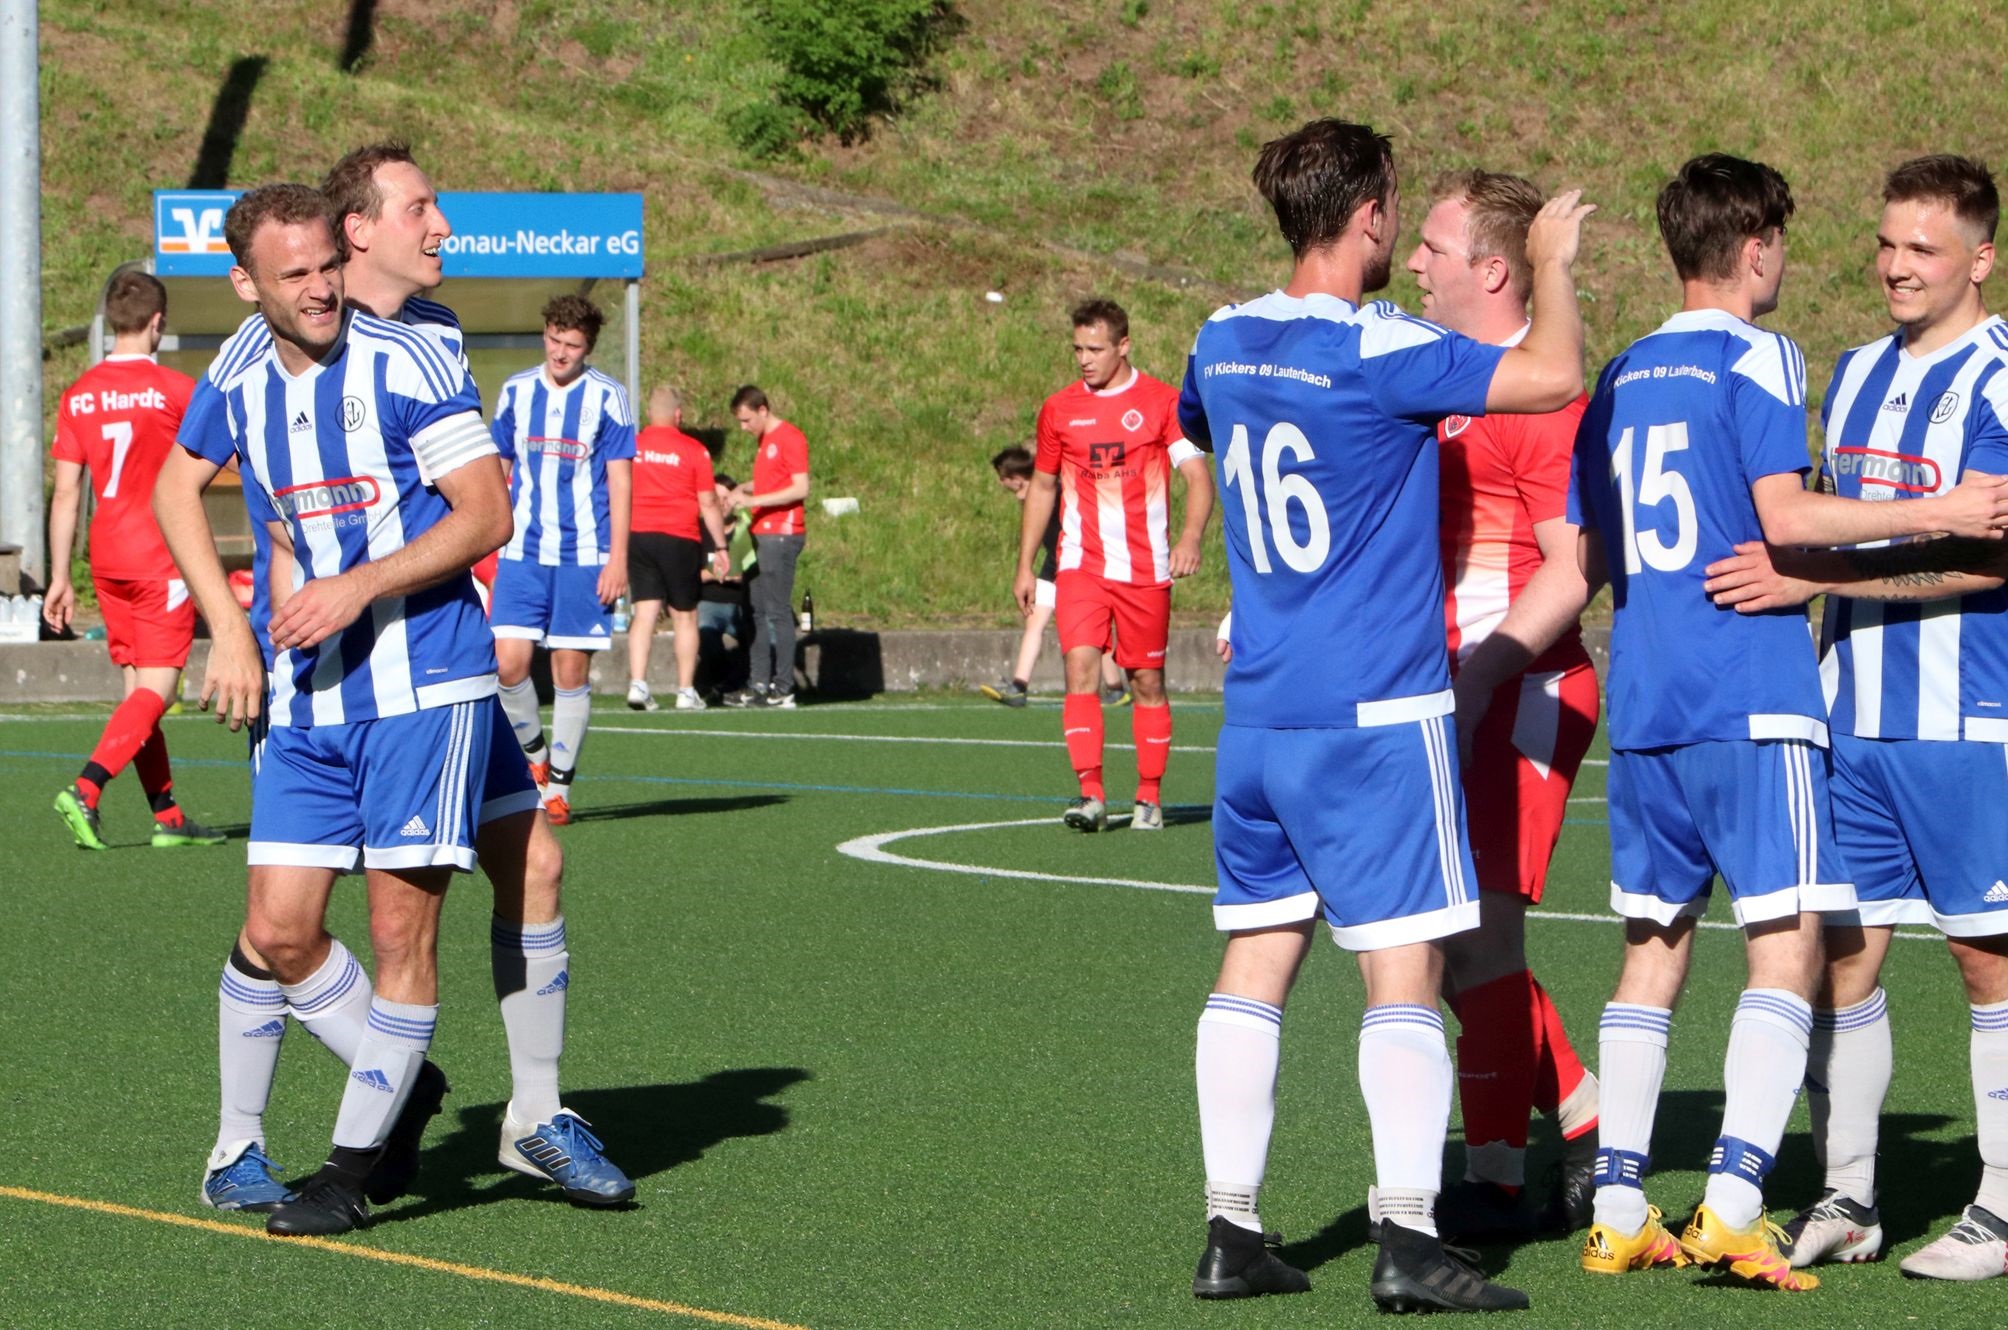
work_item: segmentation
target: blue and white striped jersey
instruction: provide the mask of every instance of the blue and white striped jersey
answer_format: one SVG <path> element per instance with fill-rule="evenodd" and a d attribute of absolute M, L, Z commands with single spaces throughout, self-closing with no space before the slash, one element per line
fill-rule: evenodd
<path fill-rule="evenodd" d="M 1271 728 L 1354 728 L 1426 719 L 1453 711 L 1443 618 L 1444 591 L 1438 554 L 1438 419 L 1453 414 L 1483 415 L 1488 388 L 1505 349 L 1483 345 L 1379 302 L 1360 307 L 1327 294 L 1300 298 L 1276 292 L 1217 311 L 1196 335 L 1179 403 L 1179 421 L 1188 439 L 1215 452 L 1233 594 L 1232 657 L 1225 680 L 1225 723 Z"/>
<path fill-rule="evenodd" d="M 1802 739 L 1824 744 L 1827 735 L 1815 653 L 1805 614 L 1797 609 L 1745 616 L 1713 604 L 1702 589 L 1706 564 L 1730 556 L 1736 543 L 1763 539 L 1750 486 L 1767 475 L 1809 471 L 1803 358 L 1793 341 L 1718 310 L 1680 312 L 1607 364 L 1578 432 L 1569 493 L 1568 518 L 1601 534 L 1616 606 L 1607 687 L 1610 744 L 1617 749 L 1641 749 L 1715 740 Z"/>
<path fill-rule="evenodd" d="M 552 387 L 540 366 L 512 375 L 500 392 L 490 431 L 503 458 L 512 463 L 511 488 L 516 530 L 500 557 L 552 566 L 601 566 L 607 561 L 612 533 L 606 466 L 609 461 L 630 460 L 635 456 L 635 429 L 625 390 L 611 377 L 590 367 L 563 388 Z"/>
<path fill-rule="evenodd" d="M 237 453 L 253 513 L 263 504 L 289 527 L 295 555 L 294 584 L 342 573 L 401 548 L 444 518 L 451 507 L 432 485 L 441 476 L 495 451 L 479 420 L 477 395 L 464 369 L 434 337 L 397 323 L 350 311 L 340 341 L 325 359 L 297 378 L 286 371 L 273 348 L 239 362 L 221 385 L 223 439 L 210 429 L 194 442 L 196 451 L 218 465 Z M 470 574 L 411 595 L 377 600 L 353 625 L 315 649 L 278 652 L 272 666 L 271 724 L 303 726 L 339 724 L 400 714 L 489 695 L 496 687 L 493 645 Z"/>
<path fill-rule="evenodd" d="M 271 348 L 270 330 L 262 315 L 253 313 L 225 340 L 196 386 L 178 434 L 178 441 L 192 453 L 206 455 L 198 440 L 209 434 L 223 440 L 218 446 L 226 458 L 229 451 L 221 385 Z M 269 639 L 270 597 L 269 579 L 270 539 L 266 523 L 276 519 L 268 504 L 258 501 L 255 486 L 244 489 L 253 544 L 253 601 L 248 615 L 269 672 L 274 662 Z M 399 311 L 395 321 L 427 331 L 466 368 L 464 337 L 456 314 L 448 306 L 413 296 Z"/>
<path fill-rule="evenodd" d="M 1992 316 L 1955 341 L 1924 357 L 1905 352 L 1900 331 L 1842 355 L 1824 405 L 1824 472 L 1844 498 L 1893 501 L 1944 494 L 1969 470 L 2008 474 L 2008 323 Z M 1833 729 L 1863 738 L 2008 741 L 2008 589 L 1929 602 L 1882 602 L 1831 596 L 1826 599 L 1822 671 Z"/>

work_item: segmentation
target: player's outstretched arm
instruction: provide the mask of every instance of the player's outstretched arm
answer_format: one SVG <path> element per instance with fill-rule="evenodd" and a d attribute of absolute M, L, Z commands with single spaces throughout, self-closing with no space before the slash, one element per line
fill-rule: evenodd
<path fill-rule="evenodd" d="M 1927 601 L 1996 590 L 2008 582 L 2008 549 L 2000 542 L 1944 536 L 1871 549 L 1841 550 L 1774 549 L 1761 542 L 1738 543 L 1732 556 L 1707 565 L 1704 591 L 1714 603 L 1748 614 L 1798 606 L 1823 593 L 1883 601 Z"/>
<path fill-rule="evenodd" d="M 1022 615 L 1029 617 L 1035 605 L 1036 584 L 1035 561 L 1057 500 L 1058 481 L 1055 474 L 1034 469 L 1022 508 L 1019 559 L 1013 586 L 1013 594 Z"/>
<path fill-rule="evenodd" d="M 182 448 L 171 448 L 155 483 L 152 508 L 172 558 L 211 631 L 211 644 L 198 702 L 203 709 L 214 707 L 218 721 L 235 730 L 260 714 L 265 690 L 263 659 L 248 619 L 230 589 L 202 501 L 203 492 L 221 467 Z"/>
<path fill-rule="evenodd" d="M 1838 546 L 1932 534 L 1940 534 L 2000 542 L 2008 528 L 2008 478 L 1968 470 L 1954 489 L 1942 496 L 1893 502 L 1869 502 L 1809 491 L 1797 471 L 1763 476 L 1750 485 L 1766 542 L 1774 546 Z"/>
<path fill-rule="evenodd" d="M 1184 517 L 1181 535 L 1170 554 L 1170 571 L 1173 578 L 1184 578 L 1198 571 L 1202 557 L 1202 541 L 1215 503 L 1215 491 L 1210 467 L 1203 456 L 1187 458 L 1176 468 L 1186 483 Z"/>
<path fill-rule="evenodd" d="M 54 486 L 48 511 L 48 524 L 50 548 L 49 580 L 43 603 L 43 619 L 56 631 L 61 632 L 73 618 L 76 598 L 71 579 L 71 563 L 74 553 L 75 534 L 80 511 L 83 467 L 79 462 L 58 459 L 55 467 Z"/>
<path fill-rule="evenodd" d="M 1486 412 L 1531 414 L 1559 410 L 1583 392 L 1584 336 L 1573 271 L 1580 244 L 1582 222 L 1596 207 L 1580 201 L 1581 190 L 1569 190 L 1547 202 L 1529 227 L 1526 252 L 1533 271 L 1531 323 L 1526 337 L 1503 355 L 1487 393 Z"/>
<path fill-rule="evenodd" d="M 453 511 L 412 542 L 386 556 L 335 575 L 311 579 L 273 614 L 269 636 L 278 650 L 312 647 L 348 626 L 375 600 L 414 593 L 466 572 L 475 562 L 507 542 L 513 532 L 513 517 L 499 462 L 492 454 L 480 456 L 436 478 L 434 483 Z"/>

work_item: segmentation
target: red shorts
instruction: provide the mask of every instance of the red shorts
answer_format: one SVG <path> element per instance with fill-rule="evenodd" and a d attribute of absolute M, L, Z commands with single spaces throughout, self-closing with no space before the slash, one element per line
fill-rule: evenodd
<path fill-rule="evenodd" d="M 1599 710 L 1598 682 L 1588 657 L 1562 671 L 1529 672 L 1502 683 L 1474 736 L 1472 757 L 1462 772 L 1471 847 L 1482 891 L 1520 895 L 1533 904 L 1541 899 L 1552 854 L 1560 834 L 1572 785 L 1595 731 Z"/>
<path fill-rule="evenodd" d="M 1114 627 L 1115 662 L 1126 670 L 1164 669 L 1167 642 L 1171 586 L 1138 586 L 1114 582 L 1077 569 L 1057 573 L 1055 620 L 1062 653 L 1084 646 L 1107 652 Z"/>
<path fill-rule="evenodd" d="M 177 579 L 95 580 L 96 595 L 105 621 L 107 645 L 111 660 L 119 666 L 180 668 L 186 663 L 193 641 L 196 609 L 183 581 Z"/>

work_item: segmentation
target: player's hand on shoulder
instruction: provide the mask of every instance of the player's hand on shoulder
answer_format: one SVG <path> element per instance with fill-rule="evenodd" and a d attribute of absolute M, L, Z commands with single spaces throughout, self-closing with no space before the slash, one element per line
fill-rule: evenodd
<path fill-rule="evenodd" d="M 302 649 L 314 647 L 353 623 L 369 604 L 367 594 L 351 574 L 341 574 L 307 581 L 273 612 L 269 634 L 275 650 Z"/>
<path fill-rule="evenodd" d="M 1970 470 L 1965 472 L 1956 488 L 1934 501 L 1938 506 L 1936 519 L 1941 529 L 1949 535 L 1981 539 L 2001 539 L 2008 528 L 2008 477 Z"/>
<path fill-rule="evenodd" d="M 1179 540 L 1171 551 L 1169 565 L 1171 575 L 1174 579 L 1185 578 L 1197 572 L 1200 566 L 1202 555 L 1201 542 L 1196 538 Z"/>
<path fill-rule="evenodd" d="M 1732 556 L 1706 565 L 1703 589 L 1715 605 L 1735 608 L 1739 613 L 1750 614 L 1801 605 L 1819 591 L 1816 585 L 1780 573 L 1774 565 L 1768 545 L 1760 540 L 1736 544 Z"/>
<path fill-rule="evenodd" d="M 1530 225 L 1525 246 L 1530 266 L 1539 267 L 1547 263 L 1558 263 L 1566 267 L 1573 264 L 1579 251 L 1582 224 L 1585 218 L 1596 210 L 1596 205 L 1581 203 L 1581 190 L 1572 188 L 1546 201 Z"/>

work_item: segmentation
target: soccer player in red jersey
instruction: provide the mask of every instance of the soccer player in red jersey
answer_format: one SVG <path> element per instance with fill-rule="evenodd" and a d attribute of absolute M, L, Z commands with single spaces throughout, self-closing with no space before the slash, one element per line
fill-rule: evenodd
<path fill-rule="evenodd" d="M 1055 614 L 1067 672 L 1062 731 L 1081 792 L 1064 813 L 1065 825 L 1090 833 L 1106 827 L 1100 659 L 1114 632 L 1116 660 L 1130 675 L 1139 781 L 1130 825 L 1133 830 L 1161 830 L 1160 787 L 1171 743 L 1172 721 L 1163 676 L 1172 580 L 1196 572 L 1214 495 L 1211 473 L 1200 450 L 1184 438 L 1177 420 L 1177 389 L 1131 367 L 1127 313 L 1112 301 L 1095 298 L 1072 310 L 1073 353 L 1081 378 L 1044 402 L 1037 419 L 1035 472 L 1022 512 L 1020 554 L 1013 590 L 1022 614 L 1030 615 L 1036 606 L 1036 558 L 1057 500 L 1061 523 Z M 1183 528 L 1175 545 L 1169 541 L 1170 473 L 1175 468 L 1187 483 Z"/>
<path fill-rule="evenodd" d="M 655 388 L 649 403 L 650 424 L 639 433 L 633 465 L 632 516 L 628 570 L 634 610 L 628 632 L 630 679 L 627 702 L 634 710 L 653 711 L 658 708 L 647 683 L 648 662 L 656 623 L 666 601 L 670 613 L 678 678 L 676 709 L 701 710 L 705 706 L 694 685 L 699 652 L 698 615 L 703 557 L 699 526 L 712 537 L 714 576 L 722 577 L 728 569 L 725 536 L 711 458 L 704 444 L 682 431 L 682 399 L 676 388 L 665 384 Z"/>
<path fill-rule="evenodd" d="M 155 479 L 171 447 L 194 386 L 193 380 L 155 362 L 166 313 L 166 289 L 151 275 L 134 270 L 117 274 L 106 293 L 106 318 L 115 335 L 115 351 L 68 388 L 59 402 L 53 452 L 57 469 L 50 515 L 52 574 L 42 614 L 57 631 L 70 623 L 77 603 L 69 569 L 81 497 L 81 473 L 89 469 L 96 501 L 89 542 L 92 579 L 105 620 L 108 652 L 124 675 L 125 695 L 75 782 L 57 795 L 54 804 L 80 848 L 105 851 L 98 808 L 104 787 L 129 764 L 134 766 L 155 818 L 151 843 L 158 847 L 221 843 L 224 838 L 187 818 L 174 798 L 168 752 L 159 721 L 172 699 L 193 641 L 195 606 L 165 546 L 150 506 Z"/>
<path fill-rule="evenodd" d="M 1575 1054 L 1553 1003 L 1528 968 L 1524 946 L 1526 907 L 1539 902 L 1575 776 L 1594 734 L 1599 710 L 1598 683 L 1577 622 L 1589 593 L 1577 559 L 1577 529 L 1564 517 L 1572 449 L 1586 399 L 1547 415 L 1453 416 L 1441 422 L 1441 557 L 1470 838 L 1480 890 L 1480 928 L 1446 939 L 1446 995 L 1462 1026 L 1456 1049 L 1467 1154 L 1465 1180 L 1438 1200 L 1442 1231 L 1469 1239 L 1524 1235 L 1541 1226 L 1568 1231 L 1588 1223 L 1598 1115 L 1598 1084 Z M 1428 214 L 1408 267 L 1418 280 L 1427 317 L 1479 341 L 1512 345 L 1525 333 L 1532 272 L 1526 257 L 1526 232 L 1545 197 L 1533 184 L 1512 175 L 1472 171 L 1451 178 Z M 1531 1108 L 1557 1116 L 1566 1144 L 1559 1180 L 1545 1212 L 1537 1215 L 1521 1195 Z"/>

